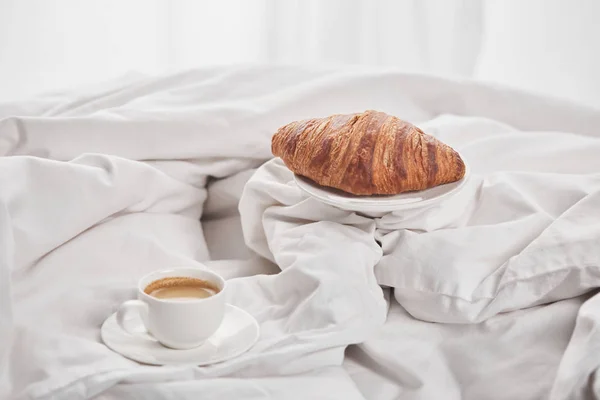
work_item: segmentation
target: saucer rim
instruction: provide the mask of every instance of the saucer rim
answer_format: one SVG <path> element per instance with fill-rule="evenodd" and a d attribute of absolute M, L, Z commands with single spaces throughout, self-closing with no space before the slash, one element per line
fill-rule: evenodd
<path fill-rule="evenodd" d="M 115 320 L 116 325 L 116 311 L 107 317 L 101 325 L 100 334 L 102 342 L 105 346 L 113 352 L 122 356 L 128 359 L 144 365 L 161 366 L 206 366 L 221 363 L 236 358 L 250 350 L 258 341 L 260 337 L 260 326 L 255 317 L 245 310 L 239 307 L 229 303 L 225 303 L 227 308 L 234 309 L 247 315 L 251 319 L 255 334 L 253 340 L 245 347 L 238 351 L 216 359 L 212 359 L 205 362 L 154 362 L 146 360 L 143 361 L 135 358 L 131 355 L 125 354 L 112 347 L 105 339 L 105 327 L 109 324 L 111 320 Z M 171 349 L 159 343 L 165 349 L 175 352 L 182 352 L 191 351 L 196 349 L 199 347 L 185 350 Z"/>

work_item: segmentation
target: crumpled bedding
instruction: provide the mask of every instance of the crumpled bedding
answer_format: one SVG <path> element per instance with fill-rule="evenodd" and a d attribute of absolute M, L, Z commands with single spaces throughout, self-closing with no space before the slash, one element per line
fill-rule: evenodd
<path fill-rule="evenodd" d="M 482 85 L 386 71 L 348 71 L 263 67 L 201 69 L 163 77 L 141 78 L 0 107 L 0 287 L 0 398 L 16 399 L 127 398 L 241 398 L 422 399 L 589 398 L 600 391 L 596 380 L 598 336 L 597 289 L 600 282 L 600 163 L 600 112 L 554 100 Z M 279 126 L 292 120 L 375 108 L 408 120 L 455 147 L 468 161 L 474 174 L 463 191 L 438 207 L 381 215 L 348 213 L 308 198 L 294 184 L 290 171 L 270 155 L 270 137 Z M 99 326 L 123 301 L 134 297 L 136 279 L 152 270 L 183 265 L 208 266 L 230 279 L 228 300 L 254 315 L 261 327 L 260 340 L 249 352 L 235 359 L 208 367 L 152 367 L 138 364 L 110 351 L 100 340 Z"/>

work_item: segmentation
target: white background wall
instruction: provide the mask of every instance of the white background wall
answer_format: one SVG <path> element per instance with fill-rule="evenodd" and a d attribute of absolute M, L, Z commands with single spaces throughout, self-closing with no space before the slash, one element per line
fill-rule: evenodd
<path fill-rule="evenodd" d="M 0 0 L 0 101 L 11 101 L 55 89 L 76 87 L 84 83 L 101 81 L 132 72 L 151 74 L 166 73 L 197 66 L 238 63 L 347 64 L 390 66 L 406 71 L 485 80 L 570 99 L 600 107 L 600 25 L 596 22 L 600 13 L 600 1 L 594 0 L 375 0 L 103 0 Z"/>
<path fill-rule="evenodd" d="M 600 0 L 554 0 L 496 1 L 488 0 L 486 5 L 482 23 L 485 27 L 485 33 L 482 37 L 481 50 L 474 73 L 475 78 L 487 80 L 558 96 L 594 105 L 600 109 Z"/>

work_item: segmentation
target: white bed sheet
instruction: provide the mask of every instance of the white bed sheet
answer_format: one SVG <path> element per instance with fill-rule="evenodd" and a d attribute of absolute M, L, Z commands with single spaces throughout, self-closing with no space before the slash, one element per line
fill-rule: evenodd
<path fill-rule="evenodd" d="M 392 298 L 392 289 L 381 289 L 367 266 L 376 264 L 382 253 L 361 245 L 369 230 L 356 229 L 347 254 L 298 252 L 296 264 L 280 273 L 278 266 L 252 253 L 244 244 L 237 206 L 245 183 L 270 155 L 270 137 L 278 126 L 295 119 L 375 108 L 421 124 L 444 114 L 495 120 L 515 131 L 553 131 L 597 141 L 600 113 L 593 110 L 486 86 L 378 71 L 314 71 L 280 68 L 231 68 L 192 71 L 175 76 L 142 79 L 108 88 L 0 107 L 0 194 L 0 398 L 18 399 L 125 398 L 329 398 L 336 399 L 447 398 L 582 398 L 599 389 L 592 378 L 600 363 L 591 355 L 598 346 L 598 299 L 592 291 L 577 297 L 493 316 L 478 324 L 442 324 L 417 320 Z M 229 300 L 252 313 L 261 323 L 261 339 L 251 351 L 238 359 L 206 368 L 144 367 L 108 350 L 99 339 L 99 326 L 122 301 L 133 297 L 136 278 L 151 270 L 178 265 L 199 265 L 200 261 L 231 279 Z M 363 259 L 366 269 L 344 271 L 340 258 L 349 265 Z M 329 259 L 331 269 L 318 267 Z"/>

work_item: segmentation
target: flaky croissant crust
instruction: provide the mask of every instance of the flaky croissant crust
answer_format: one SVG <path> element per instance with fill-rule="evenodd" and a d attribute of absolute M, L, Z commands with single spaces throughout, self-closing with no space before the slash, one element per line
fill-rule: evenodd
<path fill-rule="evenodd" d="M 272 153 L 283 160 L 287 167 L 296 174 L 304 176 L 321 185 L 338 189 L 356 195 L 391 195 L 411 191 L 416 191 L 459 180 L 465 175 L 465 165 L 459 154 L 450 147 L 431 136 L 424 133 L 417 127 L 396 117 L 372 110 L 363 113 L 332 116 L 293 122 L 280 128 L 272 139 Z"/>

